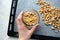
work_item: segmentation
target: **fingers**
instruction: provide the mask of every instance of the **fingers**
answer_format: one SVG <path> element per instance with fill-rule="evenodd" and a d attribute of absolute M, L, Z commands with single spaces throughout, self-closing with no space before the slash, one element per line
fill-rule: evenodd
<path fill-rule="evenodd" d="M 16 20 L 18 26 L 22 24 L 23 24 L 22 21 L 22 16 L 23 12 L 22 10 Z"/>
<path fill-rule="evenodd" d="M 33 27 L 30 31 L 32 32 L 30 33 L 33 33 L 39 25 L 40 24 L 37 24 L 34 26 Z"/>
<path fill-rule="evenodd" d="M 21 21 L 22 17 L 23 11 L 21 11 L 18 17 Z"/>
<path fill-rule="evenodd" d="M 20 29 L 27 29 L 22 21 L 22 16 L 23 12 L 22 10 L 16 20 L 16 22 L 19 30 Z"/>

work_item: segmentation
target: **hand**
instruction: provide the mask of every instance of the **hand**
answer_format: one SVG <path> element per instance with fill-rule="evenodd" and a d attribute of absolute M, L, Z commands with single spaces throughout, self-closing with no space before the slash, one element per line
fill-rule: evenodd
<path fill-rule="evenodd" d="M 22 18 L 23 10 L 19 15 L 16 20 L 18 28 L 19 40 L 29 40 L 31 36 L 39 24 L 37 24 L 34 26 L 33 27 L 31 30 L 28 30 L 22 21 Z"/>

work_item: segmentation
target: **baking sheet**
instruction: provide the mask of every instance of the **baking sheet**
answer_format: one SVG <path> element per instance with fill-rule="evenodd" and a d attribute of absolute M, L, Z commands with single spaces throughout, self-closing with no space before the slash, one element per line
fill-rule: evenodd
<path fill-rule="evenodd" d="M 34 34 L 43 35 L 55 37 L 60 37 L 60 32 L 56 32 L 57 30 L 58 29 L 54 30 L 51 30 L 51 26 L 46 26 L 44 23 L 44 21 L 42 21 L 42 15 L 40 15 L 40 24 L 39 22 L 40 25 L 36 31 L 35 30 Z M 39 11 L 39 5 L 36 4 L 36 0 L 18 0 L 17 8 L 16 13 L 15 20 L 19 14 L 22 10 L 25 10 L 30 8 L 31 9 L 35 9 L 38 13 Z M 60 0 L 43 0 L 47 2 L 48 2 L 52 5 L 58 8 L 60 8 Z M 18 32 L 16 22 L 14 24 L 14 31 L 17 32 Z"/>

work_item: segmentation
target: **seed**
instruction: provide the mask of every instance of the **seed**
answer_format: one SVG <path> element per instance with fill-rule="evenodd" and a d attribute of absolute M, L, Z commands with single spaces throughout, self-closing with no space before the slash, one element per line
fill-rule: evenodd
<path fill-rule="evenodd" d="M 53 30 L 56 28 L 52 27 L 50 28 Z"/>

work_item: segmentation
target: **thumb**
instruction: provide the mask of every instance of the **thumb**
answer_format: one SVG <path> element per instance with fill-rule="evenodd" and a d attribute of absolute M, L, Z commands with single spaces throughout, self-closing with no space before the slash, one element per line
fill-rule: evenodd
<path fill-rule="evenodd" d="M 34 26 L 33 27 L 30 31 L 32 32 L 30 33 L 33 33 L 39 25 L 40 24 L 37 24 Z"/>

